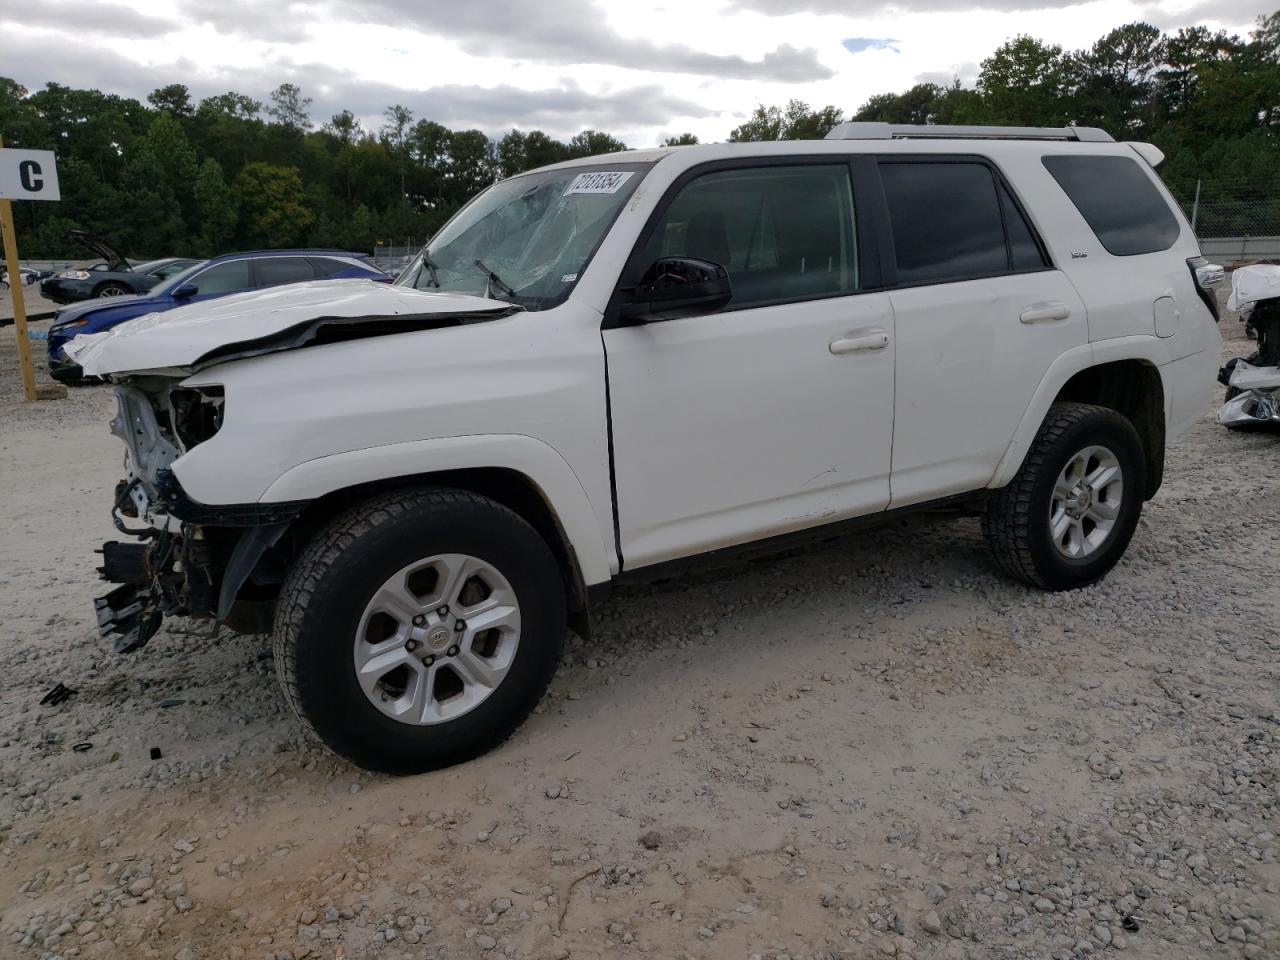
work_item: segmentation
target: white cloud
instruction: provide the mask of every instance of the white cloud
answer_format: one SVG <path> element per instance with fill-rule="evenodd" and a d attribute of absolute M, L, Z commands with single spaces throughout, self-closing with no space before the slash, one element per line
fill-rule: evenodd
<path fill-rule="evenodd" d="M 1163 0 L 1156 4 L 1126 0 L 895 0 L 894 7 L 866 0 L 469 0 L 291 0 L 269 5 L 250 0 L 136 0 L 127 5 L 80 0 L 48 0 L 41 6 L 0 10 L 5 47 L 0 72 L 34 89 L 52 81 L 142 98 L 157 86 L 182 81 L 199 96 L 234 89 L 261 99 L 282 80 L 297 83 L 313 98 L 316 123 L 347 107 L 376 129 L 386 104 L 403 102 L 420 117 L 497 134 L 515 125 L 566 137 L 585 127 L 607 130 L 635 146 L 654 145 L 662 135 L 690 131 L 707 140 L 722 139 L 757 103 L 780 104 L 794 98 L 851 112 L 876 93 L 901 91 L 920 81 L 973 83 L 980 62 L 1005 40 L 1023 32 L 1072 49 L 1085 47 L 1117 25 L 1145 18 L 1168 30 L 1202 21 L 1244 34 L 1262 11 L 1223 0 Z M 841 43 L 848 38 L 868 40 L 854 56 Z"/>

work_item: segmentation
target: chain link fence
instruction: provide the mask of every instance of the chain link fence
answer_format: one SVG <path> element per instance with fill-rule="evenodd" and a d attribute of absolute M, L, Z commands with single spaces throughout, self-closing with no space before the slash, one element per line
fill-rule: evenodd
<path fill-rule="evenodd" d="M 411 237 L 406 244 L 377 244 L 372 252 L 371 262 L 380 269 L 393 276 L 397 276 L 419 251 L 421 246 Z"/>
<path fill-rule="evenodd" d="M 1228 260 L 1271 259 L 1280 258 L 1280 180 L 1273 183 L 1251 184 L 1233 184 L 1229 190 L 1218 186 L 1205 186 L 1195 195 L 1178 197 L 1182 210 L 1192 224 L 1206 255 Z"/>

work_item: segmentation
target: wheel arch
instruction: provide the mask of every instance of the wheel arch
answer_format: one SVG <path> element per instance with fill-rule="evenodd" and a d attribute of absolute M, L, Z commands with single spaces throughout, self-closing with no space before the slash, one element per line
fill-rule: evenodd
<path fill-rule="evenodd" d="M 489 435 L 426 440 L 350 451 L 299 464 L 278 478 L 264 494 L 263 503 L 304 500 L 308 502 L 293 524 L 292 541 L 310 537 L 317 529 L 353 503 L 392 489 L 432 486 L 466 490 L 487 497 L 515 512 L 533 527 L 550 547 L 564 575 L 572 627 L 584 637 L 589 634 L 587 589 L 609 580 L 616 568 L 616 556 L 611 557 L 597 515 L 579 479 L 559 453 L 543 442 L 530 437 Z"/>
<path fill-rule="evenodd" d="M 1112 409 L 1124 416 L 1134 426 L 1142 443 L 1146 468 L 1145 500 L 1150 500 L 1160 488 L 1163 477 L 1165 454 L 1166 413 L 1163 383 L 1158 368 L 1150 361 L 1131 358 L 1108 362 L 1084 369 L 1072 376 L 1058 392 L 1054 401 L 1071 401 L 1094 404 Z"/>
<path fill-rule="evenodd" d="M 1144 499 L 1153 497 L 1162 483 L 1169 404 L 1159 366 L 1164 359 L 1152 356 L 1151 337 L 1127 337 L 1079 347 L 1062 355 L 1047 371 L 1029 405 L 989 485 L 993 489 L 999 489 L 1012 482 L 1053 402 L 1070 401 L 1095 404 L 1113 409 L 1130 420 L 1141 438 L 1147 465 L 1147 478 Z"/>
<path fill-rule="evenodd" d="M 293 530 L 296 542 L 306 542 L 336 515 L 357 504 L 374 496 L 396 490 L 429 487 L 463 490 L 486 497 L 509 509 L 530 524 L 552 551 L 562 572 L 566 588 L 566 602 L 573 617 L 585 616 L 588 607 L 586 582 L 577 553 L 552 505 L 537 484 L 527 475 L 508 467 L 476 467 L 426 472 L 379 479 L 333 490 L 308 504 L 294 521 Z M 577 622 L 572 624 L 577 632 L 589 634 L 589 624 L 579 631 Z"/>

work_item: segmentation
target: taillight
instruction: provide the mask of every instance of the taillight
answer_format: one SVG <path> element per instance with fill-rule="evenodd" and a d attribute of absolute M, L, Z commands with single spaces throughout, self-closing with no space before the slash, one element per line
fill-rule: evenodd
<path fill-rule="evenodd" d="M 1207 306 L 1216 322 L 1220 320 L 1220 314 L 1216 290 L 1224 283 L 1225 271 L 1222 265 L 1209 262 L 1204 256 L 1197 256 L 1186 261 L 1192 274 L 1197 293 Z"/>

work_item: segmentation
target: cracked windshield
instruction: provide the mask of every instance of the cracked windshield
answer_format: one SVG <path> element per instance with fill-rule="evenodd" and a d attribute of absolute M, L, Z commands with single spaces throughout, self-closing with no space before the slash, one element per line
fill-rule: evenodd
<path fill-rule="evenodd" d="M 496 184 L 473 201 L 448 223 L 398 279 L 397 284 L 419 289 L 466 293 L 509 301 L 534 311 L 556 306 L 566 298 L 611 224 L 647 169 L 647 164 L 626 163 L 606 166 L 578 167 L 516 177 Z"/>

